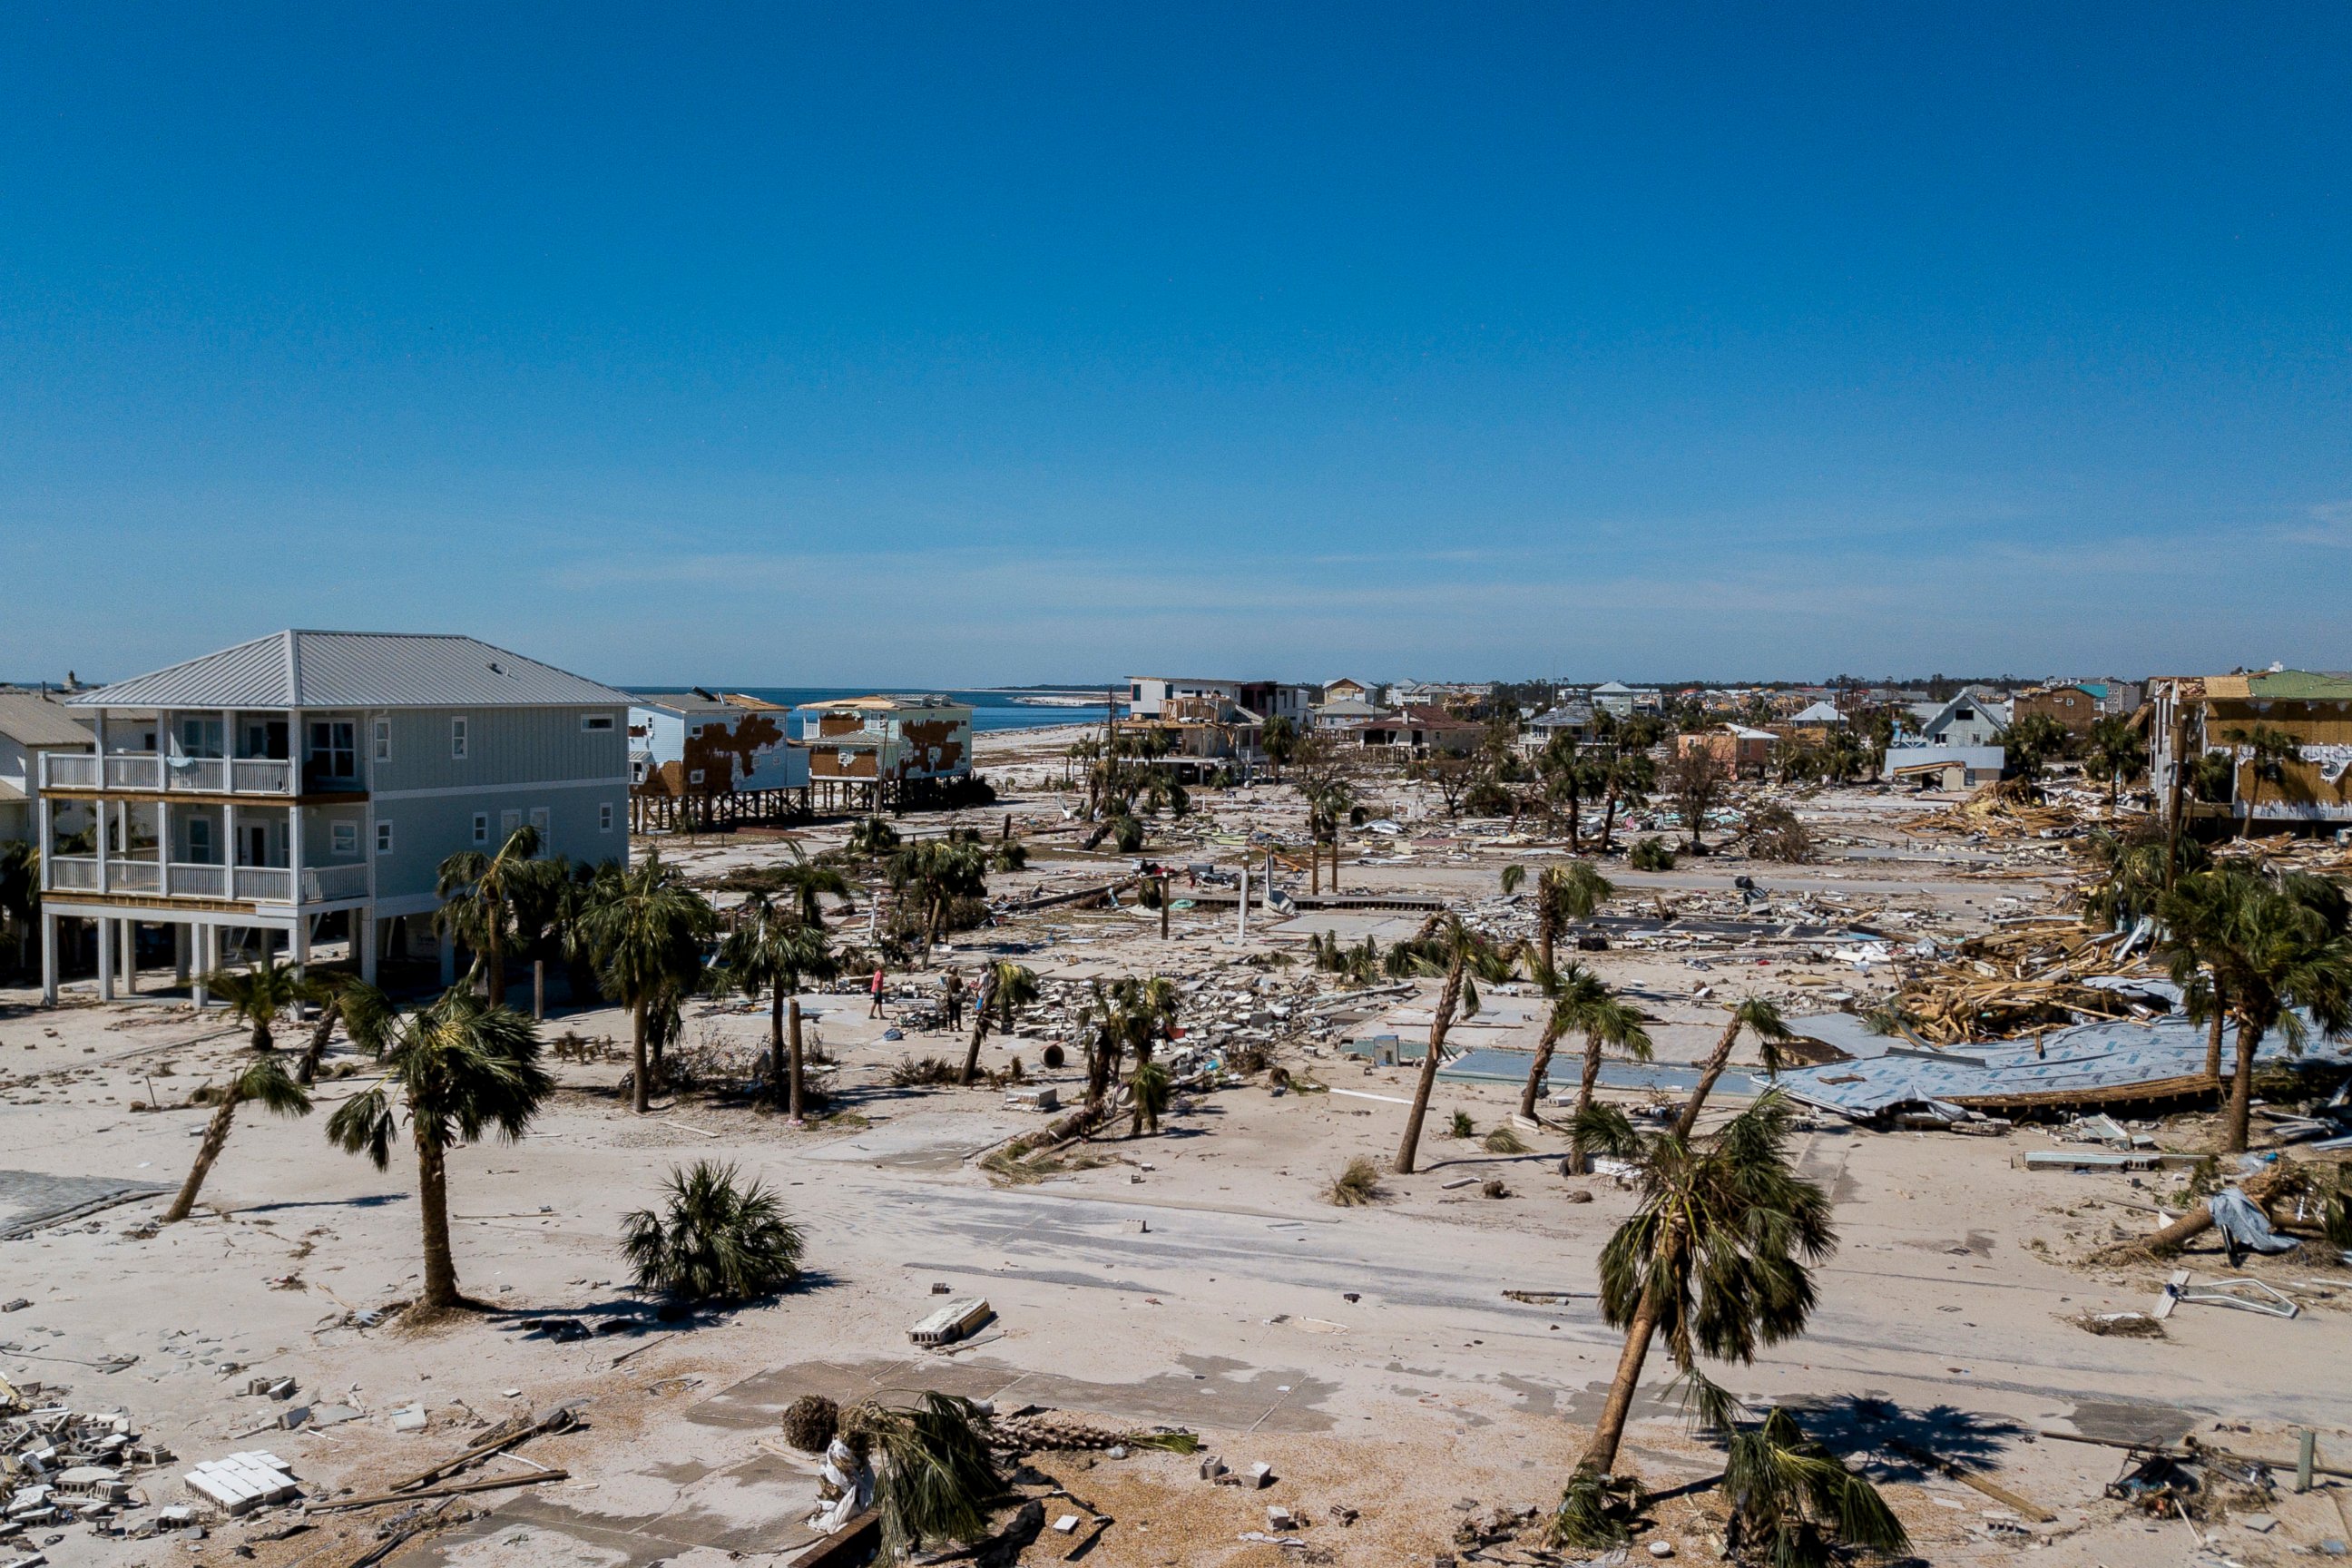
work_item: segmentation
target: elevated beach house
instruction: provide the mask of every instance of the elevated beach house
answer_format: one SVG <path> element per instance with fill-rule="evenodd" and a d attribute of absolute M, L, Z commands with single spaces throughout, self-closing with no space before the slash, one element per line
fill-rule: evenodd
<path fill-rule="evenodd" d="M 390 922 L 428 932 L 439 863 L 458 850 L 494 851 L 518 826 L 536 826 L 544 854 L 625 862 L 629 783 L 626 694 L 467 637 L 288 630 L 68 699 L 67 708 L 89 721 L 94 746 L 88 755 L 49 751 L 40 756 L 45 995 L 55 999 L 63 922 L 91 922 L 100 994 L 110 998 L 126 972 L 135 976 L 140 927 L 168 929 L 175 972 L 217 967 L 226 934 L 305 963 L 318 942 L 347 941 L 362 975 L 372 980 Z"/>

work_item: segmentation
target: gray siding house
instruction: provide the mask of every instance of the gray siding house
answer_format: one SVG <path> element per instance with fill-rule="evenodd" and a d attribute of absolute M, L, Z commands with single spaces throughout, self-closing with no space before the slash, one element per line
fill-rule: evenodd
<path fill-rule="evenodd" d="M 177 973 L 218 966 L 223 931 L 282 932 L 290 962 L 305 962 L 315 941 L 347 936 L 362 976 L 373 980 L 385 922 L 431 914 L 439 862 L 460 849 L 494 850 L 517 826 L 537 826 L 544 853 L 625 863 L 628 782 L 625 694 L 467 637 L 289 630 L 69 699 L 66 706 L 91 721 L 94 752 L 41 757 L 45 995 L 55 1000 L 59 921 L 94 921 L 99 992 L 109 999 L 134 954 L 138 925 L 170 927 Z"/>

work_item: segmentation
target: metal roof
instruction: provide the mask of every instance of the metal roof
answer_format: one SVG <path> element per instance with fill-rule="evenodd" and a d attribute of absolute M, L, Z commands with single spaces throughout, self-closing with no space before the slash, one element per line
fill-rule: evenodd
<path fill-rule="evenodd" d="M 725 700 L 688 693 L 641 693 L 633 694 L 630 700 L 633 707 L 658 709 L 679 715 L 719 713 L 731 714 L 738 710 L 734 705 Z"/>
<path fill-rule="evenodd" d="M 287 630 L 73 697 L 68 703 L 76 708 L 273 709 L 625 706 L 631 700 L 620 691 L 470 637 L 459 636 Z"/>
<path fill-rule="evenodd" d="M 0 733 L 27 748 L 93 745 L 94 731 L 57 700 L 33 692 L 0 692 Z"/>

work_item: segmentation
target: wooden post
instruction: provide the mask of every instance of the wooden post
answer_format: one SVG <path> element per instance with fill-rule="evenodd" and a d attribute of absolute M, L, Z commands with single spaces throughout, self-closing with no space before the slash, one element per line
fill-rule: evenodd
<path fill-rule="evenodd" d="M 533 959 L 533 1022 L 543 1022 L 545 1018 L 545 963 L 543 959 Z"/>
<path fill-rule="evenodd" d="M 1171 892 L 1169 874 L 1163 869 L 1159 876 L 1160 935 L 1163 941 L 1169 939 L 1171 932 Z"/>

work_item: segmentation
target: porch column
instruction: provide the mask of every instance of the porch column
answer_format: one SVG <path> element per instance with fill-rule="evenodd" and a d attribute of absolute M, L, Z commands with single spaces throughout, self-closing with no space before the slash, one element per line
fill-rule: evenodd
<path fill-rule="evenodd" d="M 305 868 L 303 819 L 302 809 L 299 803 L 289 805 L 289 861 L 290 875 L 290 900 L 299 910 L 305 902 L 303 878 Z"/>
<path fill-rule="evenodd" d="M 40 928 L 43 1001 L 46 1005 L 54 1006 L 58 1003 L 59 946 L 59 924 L 61 918 L 54 910 L 45 907 L 40 914 Z"/>
<path fill-rule="evenodd" d="M 224 798 L 223 806 L 224 830 L 223 861 L 225 876 L 224 897 L 233 900 L 237 895 L 235 874 L 238 858 L 238 831 L 236 807 L 234 796 Z"/>
<path fill-rule="evenodd" d="M 376 983 L 378 954 L 378 923 L 372 906 L 352 912 L 350 918 L 355 926 L 358 967 L 362 981 L 372 985 Z"/>
<path fill-rule="evenodd" d="M 298 973 L 303 973 L 310 958 L 310 937 L 309 920 L 298 910 L 288 934 L 289 962 Z"/>
<path fill-rule="evenodd" d="M 170 825 L 170 805 L 168 800 L 159 797 L 156 805 L 158 823 L 158 896 L 168 897 L 171 891 L 170 868 L 173 858 L 173 843 Z"/>
<path fill-rule="evenodd" d="M 184 922 L 173 924 L 174 980 L 176 984 L 184 985 L 189 982 L 191 966 L 192 926 Z"/>
<path fill-rule="evenodd" d="M 98 991 L 101 1001 L 112 1002 L 116 996 L 112 953 L 117 921 L 112 916 L 100 915 L 93 923 L 95 927 Z"/>
<path fill-rule="evenodd" d="M 216 934 L 218 928 L 207 923 L 193 925 L 191 933 L 196 949 L 196 970 L 199 977 L 193 987 L 193 1000 L 199 1011 L 206 1008 L 210 1002 L 209 992 L 200 977 L 213 973 L 218 966 Z"/>
<path fill-rule="evenodd" d="M 118 923 L 121 956 L 120 967 L 124 994 L 137 995 L 138 960 L 136 937 L 138 921 L 131 919 L 124 919 Z"/>

